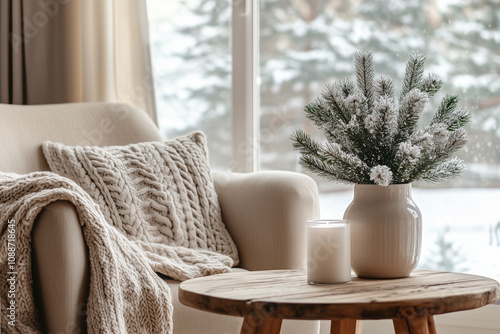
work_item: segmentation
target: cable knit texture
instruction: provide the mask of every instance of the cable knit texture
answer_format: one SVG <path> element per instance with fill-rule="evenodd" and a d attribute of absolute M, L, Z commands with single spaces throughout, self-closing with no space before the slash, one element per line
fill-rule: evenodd
<path fill-rule="evenodd" d="M 237 250 L 222 221 L 220 209 L 212 178 L 209 170 L 205 136 L 198 132 L 163 143 L 153 142 L 101 148 L 95 147 L 71 147 L 49 142 L 44 143 L 43 150 L 51 170 L 58 173 L 41 172 L 24 175 L 0 173 L 0 280 L 5 283 L 9 270 L 8 255 L 8 221 L 15 220 L 16 264 L 16 327 L 8 326 L 7 311 L 1 314 L 1 328 L 9 333 L 40 333 L 40 328 L 32 294 L 31 251 L 31 232 L 36 216 L 45 205 L 57 200 L 69 200 L 76 206 L 89 252 L 90 266 L 90 293 L 87 308 L 88 333 L 172 333 L 172 306 L 168 286 L 155 272 L 180 280 L 230 271 L 230 267 L 238 262 Z M 0 284 L 1 309 L 5 311 L 9 301 L 7 296 L 8 284 Z"/>
<path fill-rule="evenodd" d="M 209 166 L 205 135 L 201 132 L 194 132 L 186 136 L 176 138 L 165 142 L 148 142 L 123 146 L 95 147 L 66 146 L 58 143 L 44 142 L 43 150 L 51 170 L 74 181 L 88 192 L 101 209 L 108 223 L 116 227 L 143 249 L 154 270 L 178 280 L 182 280 L 212 273 L 215 267 L 220 271 L 238 263 L 238 255 L 236 247 L 222 221 L 220 208 Z"/>
<path fill-rule="evenodd" d="M 87 324 L 89 333 L 172 333 L 172 325 L 171 321 L 173 313 L 169 288 L 150 267 L 149 262 L 143 251 L 133 242 L 129 241 L 123 233 L 107 224 L 100 209 L 83 189 L 70 180 L 49 172 L 40 172 L 26 175 L 0 173 L 0 274 L 1 332 L 16 334 L 42 333 L 32 291 L 31 250 L 31 231 L 36 217 L 43 207 L 56 200 L 67 200 L 75 205 L 88 249 L 90 262 L 90 292 L 87 308 Z M 9 325 L 7 307 L 11 306 L 11 301 L 15 301 L 15 326 Z M 8 278 L 14 278 L 15 298 L 10 298 L 8 292 L 12 285 L 6 283 Z M 10 263 L 13 257 L 15 262 Z"/>

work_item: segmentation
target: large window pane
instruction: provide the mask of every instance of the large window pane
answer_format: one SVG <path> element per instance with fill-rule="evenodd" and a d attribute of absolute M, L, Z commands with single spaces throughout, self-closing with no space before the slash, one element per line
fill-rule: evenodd
<path fill-rule="evenodd" d="M 228 2 L 208 0 L 147 0 L 149 20 L 151 48 L 159 128 L 167 139 L 201 129 L 207 136 L 212 169 L 227 169 L 231 159 L 231 63 L 230 38 L 231 8 Z"/>
<path fill-rule="evenodd" d="M 261 169 L 301 170 L 298 163 L 298 154 L 291 149 L 290 135 L 292 131 L 300 128 L 321 139 L 314 125 L 305 119 L 302 107 L 320 94 L 325 83 L 353 76 L 353 56 L 356 50 L 373 50 L 376 74 L 383 73 L 392 76 L 399 87 L 404 73 L 404 66 L 410 50 L 418 50 L 427 56 L 426 71 L 437 75 L 445 82 L 441 92 L 433 99 L 422 120 L 427 121 L 446 91 L 457 93 L 462 97 L 461 105 L 472 111 L 473 117 L 468 127 L 469 143 L 457 155 L 466 161 L 468 168 L 467 174 L 450 182 L 433 185 L 422 183 L 414 183 L 413 198 L 423 213 L 424 227 L 421 268 L 471 272 L 500 278 L 500 262 L 491 260 L 500 258 L 500 209 L 496 203 L 500 203 L 500 55 L 500 14 L 495 1 L 479 0 L 462 1 L 412 0 L 408 1 L 364 0 L 350 2 L 335 0 L 262 0 L 260 15 L 260 71 Z M 352 188 L 327 182 L 316 177 L 321 193 L 321 211 L 324 218 L 340 218 L 352 198 Z"/>

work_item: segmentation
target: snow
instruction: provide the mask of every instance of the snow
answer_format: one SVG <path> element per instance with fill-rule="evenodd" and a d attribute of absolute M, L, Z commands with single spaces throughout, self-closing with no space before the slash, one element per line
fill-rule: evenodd
<path fill-rule="evenodd" d="M 489 165 L 478 163 L 469 163 L 468 165 L 467 163 L 467 168 L 468 172 L 473 173 L 480 175 L 482 179 L 499 179 L 500 177 L 500 166 L 494 165 Z"/>
<path fill-rule="evenodd" d="M 477 81 L 477 76 L 476 76 L 469 74 L 465 74 L 461 75 L 456 75 L 453 79 L 453 86 L 461 88 L 466 89 L 472 86 L 475 86 Z"/>
<path fill-rule="evenodd" d="M 181 4 L 179 0 L 171 0 L 167 1 L 161 0 L 147 0 L 147 9 L 148 19 L 152 22 L 160 22 L 173 17 L 182 9 Z"/>
<path fill-rule="evenodd" d="M 500 32 L 498 31 L 487 31 L 483 30 L 479 32 L 479 33 L 481 37 L 482 38 L 486 40 L 492 40 L 493 42 L 500 43 Z"/>
<path fill-rule="evenodd" d="M 425 267 L 435 250 L 437 237 L 448 225 L 449 231 L 445 236 L 446 241 L 452 241 L 454 246 L 463 257 L 464 262 L 459 264 L 458 268 L 463 268 L 465 272 L 487 276 L 500 280 L 500 245 L 496 245 L 496 241 L 490 231 L 500 220 L 500 188 L 466 188 L 428 189 L 412 188 L 412 194 L 413 200 L 421 210 L 423 221 L 422 251 L 420 259 L 420 266 Z M 353 192 L 351 190 L 320 195 L 321 218 L 342 218 L 345 210 L 352 200 Z"/>
<path fill-rule="evenodd" d="M 482 130 L 486 132 L 494 130 L 497 128 L 497 122 L 496 118 L 491 116 L 492 117 L 488 117 L 483 123 L 482 126 Z"/>

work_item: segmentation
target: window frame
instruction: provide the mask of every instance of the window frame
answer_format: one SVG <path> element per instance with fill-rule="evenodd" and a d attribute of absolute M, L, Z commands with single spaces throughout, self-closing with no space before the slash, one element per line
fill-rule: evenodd
<path fill-rule="evenodd" d="M 260 95 L 258 82 L 259 70 L 259 0 L 232 0 L 232 27 L 231 46 L 233 59 L 232 64 L 232 153 L 231 172 L 257 172 L 259 164 L 259 113 Z"/>

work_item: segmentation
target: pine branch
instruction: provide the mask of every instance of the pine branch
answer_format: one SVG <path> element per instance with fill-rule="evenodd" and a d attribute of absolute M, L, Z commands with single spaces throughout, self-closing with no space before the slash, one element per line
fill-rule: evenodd
<path fill-rule="evenodd" d="M 436 76 L 432 74 L 429 74 L 427 78 L 423 79 L 418 88 L 422 91 L 427 93 L 429 97 L 430 98 L 435 97 L 434 96 L 439 90 L 442 86 L 443 82 Z"/>
<path fill-rule="evenodd" d="M 299 137 L 298 141 L 304 144 L 298 146 L 303 148 L 302 155 L 299 161 L 300 165 L 310 171 L 318 174 L 331 180 L 350 183 L 365 183 L 370 181 L 365 176 L 370 168 L 356 156 L 343 151 L 339 145 L 335 143 L 327 143 L 323 146 L 313 144 L 307 137 L 309 136 L 302 134 L 295 134 L 295 137 Z"/>
<path fill-rule="evenodd" d="M 376 140 L 385 145 L 389 145 L 392 141 L 393 137 L 397 130 L 398 118 L 398 112 L 396 109 L 396 105 L 393 99 L 389 97 L 383 97 L 376 101 L 373 114 L 374 118 L 373 131 L 375 134 Z"/>
<path fill-rule="evenodd" d="M 364 121 L 365 127 L 370 133 L 372 136 L 372 142 L 376 143 L 377 151 L 377 156 L 376 163 L 389 166 L 393 160 L 394 154 L 393 144 L 395 135 L 397 130 L 397 119 L 398 115 L 393 98 L 390 98 L 385 96 L 378 99 L 375 104 L 373 113 L 367 116 Z"/>
<path fill-rule="evenodd" d="M 346 108 L 350 114 L 351 115 L 355 115 L 359 117 L 363 117 L 367 115 L 369 109 L 368 104 L 368 102 L 366 98 L 361 92 L 357 91 L 346 98 L 344 102 Z"/>
<path fill-rule="evenodd" d="M 355 55 L 355 70 L 357 81 L 357 86 L 359 90 L 363 93 L 367 100 L 368 110 L 373 106 L 373 98 L 374 86 L 373 82 L 374 76 L 374 71 L 373 56 L 371 52 L 364 51 L 362 52 L 357 52 Z"/>
<path fill-rule="evenodd" d="M 417 145 L 424 148 L 429 148 L 433 146 L 434 144 L 434 139 L 432 135 L 428 131 L 428 130 L 419 129 L 414 133 L 410 136 L 409 140 L 413 145 Z"/>
<path fill-rule="evenodd" d="M 467 132 L 462 128 L 458 129 L 458 130 L 451 132 L 447 140 L 441 143 L 435 143 L 432 147 L 422 149 L 422 157 L 421 157 L 408 178 L 408 182 L 421 179 L 423 175 L 432 170 L 451 157 L 452 154 L 467 144 Z"/>
<path fill-rule="evenodd" d="M 314 102 L 310 103 L 304 107 L 304 111 L 306 115 L 306 117 L 319 127 L 321 127 L 326 124 L 330 123 L 332 120 L 332 116 L 328 110 L 326 110 L 321 100 L 317 98 Z"/>
<path fill-rule="evenodd" d="M 419 178 L 419 180 L 423 180 L 432 183 L 436 183 L 446 181 L 454 177 L 462 175 L 466 170 L 466 168 L 462 160 L 454 158 L 450 160 L 442 163 L 422 174 Z"/>
<path fill-rule="evenodd" d="M 319 157 L 320 144 L 315 141 L 306 133 L 302 130 L 297 130 L 291 135 L 291 139 L 293 143 L 293 148 L 297 150 L 304 155 L 310 155 L 315 157 Z"/>
<path fill-rule="evenodd" d="M 350 118 L 349 122 L 344 122 L 339 118 L 335 118 L 334 113 L 327 109 L 318 106 L 318 104 L 313 103 L 305 107 L 307 117 L 313 121 L 324 134 L 329 142 L 336 142 L 342 145 L 348 152 L 364 158 L 365 156 L 362 150 L 366 148 L 366 141 L 359 134 L 360 127 L 355 114 Z M 296 131 L 292 136 L 292 141 L 294 141 L 294 148 L 301 150 L 301 145 L 307 148 L 312 146 L 312 141 L 308 135 L 302 131 Z"/>
<path fill-rule="evenodd" d="M 447 141 L 445 141 L 443 147 L 437 147 L 437 151 L 441 150 L 438 155 L 442 155 L 447 158 L 454 152 L 463 147 L 467 142 L 467 132 L 462 128 L 455 131 L 451 132 Z"/>
<path fill-rule="evenodd" d="M 354 93 L 356 89 L 356 87 L 353 81 L 349 79 L 344 79 L 339 83 L 339 87 L 344 95 L 344 98 L 346 98 Z"/>
<path fill-rule="evenodd" d="M 442 100 L 430 124 L 432 125 L 438 123 L 445 123 L 446 125 L 446 121 L 451 113 L 455 110 L 457 106 L 459 101 L 459 97 L 458 95 L 450 94 L 446 94 L 444 98 Z"/>
<path fill-rule="evenodd" d="M 426 93 L 422 92 L 418 89 L 413 89 L 406 94 L 402 101 L 399 109 L 398 120 L 398 128 L 397 132 L 396 143 L 402 142 L 407 140 L 410 135 L 415 131 L 419 118 L 425 107 L 428 101 L 428 97 Z"/>
<path fill-rule="evenodd" d="M 442 100 L 430 124 L 432 125 L 440 123 L 445 125 L 449 131 L 454 131 L 466 125 L 470 121 L 471 115 L 465 108 L 463 108 L 456 110 L 459 100 L 459 96 L 451 94 L 447 94 Z"/>
<path fill-rule="evenodd" d="M 338 108 L 334 107 L 328 102 L 321 98 L 317 99 L 316 101 L 305 106 L 304 110 L 307 118 L 314 122 L 330 142 L 339 142 L 352 152 L 360 153 L 359 147 L 361 147 L 362 139 L 357 138 L 358 136 L 357 132 L 359 127 L 354 116 L 354 119 L 348 111 L 343 111 L 348 109 L 345 102 L 340 100 L 342 98 L 335 95 L 335 91 L 330 93 L 326 89 L 324 95 L 329 99 L 335 99 L 336 103 L 343 106 Z"/>
<path fill-rule="evenodd" d="M 329 162 L 333 165 L 338 165 L 341 171 L 343 171 L 349 179 L 356 179 L 359 181 L 363 179 L 362 175 L 366 175 L 369 171 L 369 166 L 356 156 L 356 155 L 344 152 L 341 146 L 336 143 L 326 143 L 320 150 L 320 156 L 322 156 L 324 160 Z"/>
<path fill-rule="evenodd" d="M 471 114 L 464 108 L 462 108 L 458 110 L 451 113 L 446 122 L 447 126 L 448 131 L 454 131 L 465 126 L 469 122 L 471 118 Z"/>
<path fill-rule="evenodd" d="M 343 106 L 344 102 L 343 89 L 337 84 L 327 84 L 324 89 L 322 93 L 322 97 L 325 103 L 330 107 L 331 111 L 345 123 L 349 122 L 350 117 Z"/>
<path fill-rule="evenodd" d="M 422 53 L 412 51 L 408 60 L 406 64 L 405 76 L 404 77 L 403 85 L 400 97 L 400 101 L 402 101 L 406 95 L 420 84 L 423 75 L 426 58 Z"/>
<path fill-rule="evenodd" d="M 370 165 L 377 161 L 377 157 L 379 156 L 378 144 L 375 142 L 373 137 L 368 130 L 363 124 L 364 120 L 363 116 L 359 117 L 357 115 L 353 115 L 350 122 L 342 129 L 343 138 L 338 141 L 346 151 L 359 157 L 363 161 Z"/>
<path fill-rule="evenodd" d="M 410 142 L 406 141 L 401 143 L 400 144 L 394 158 L 392 162 L 395 171 L 394 176 L 394 183 L 407 183 L 409 178 L 420 158 L 422 149 L 420 146 L 414 145 Z"/>
<path fill-rule="evenodd" d="M 363 148 L 363 140 L 359 134 L 360 126 L 358 119 L 356 115 L 352 115 L 350 121 L 347 123 L 343 123 L 337 128 L 334 136 L 331 137 L 336 140 L 328 140 L 332 143 L 336 142 L 340 144 L 348 152 L 359 156 L 364 157 Z"/>
<path fill-rule="evenodd" d="M 395 101 L 396 97 L 396 94 L 393 81 L 392 78 L 386 75 L 381 75 L 380 77 L 376 79 L 375 84 L 375 93 L 376 99 L 384 97 L 393 99 Z"/>
<path fill-rule="evenodd" d="M 302 155 L 299 160 L 299 164 L 306 169 L 320 176 L 332 181 L 349 184 L 357 183 L 357 179 L 350 179 L 346 177 L 347 174 L 337 168 L 329 162 L 324 161 L 320 158 L 308 155 Z"/>
<path fill-rule="evenodd" d="M 332 170 L 330 165 L 326 164 L 326 163 L 318 157 L 304 154 L 299 158 L 299 164 L 306 169 L 321 176 L 331 180 L 335 181 L 341 177 L 335 173 L 337 172 Z"/>

